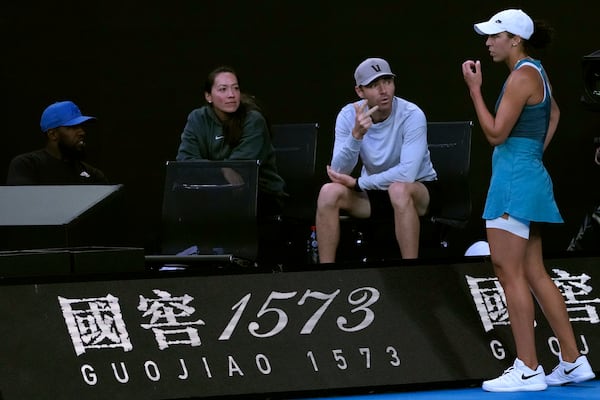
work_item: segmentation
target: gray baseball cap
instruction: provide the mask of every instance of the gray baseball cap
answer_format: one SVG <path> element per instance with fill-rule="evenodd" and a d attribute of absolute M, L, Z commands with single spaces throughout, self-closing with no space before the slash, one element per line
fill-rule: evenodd
<path fill-rule="evenodd" d="M 369 84 L 378 78 L 384 76 L 388 76 L 395 77 L 395 74 L 393 74 L 389 65 L 388 62 L 383 59 L 379 58 L 368 58 L 362 62 L 355 70 L 354 77 L 356 82 L 356 86 L 364 86 Z"/>

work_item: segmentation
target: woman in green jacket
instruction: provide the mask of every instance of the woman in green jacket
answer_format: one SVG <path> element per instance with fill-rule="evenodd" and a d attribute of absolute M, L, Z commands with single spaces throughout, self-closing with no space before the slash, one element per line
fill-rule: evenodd
<path fill-rule="evenodd" d="M 257 160 L 261 163 L 259 169 L 258 216 L 280 215 L 285 195 L 285 183 L 278 173 L 269 127 L 266 120 L 254 99 L 241 93 L 238 79 L 234 69 L 223 66 L 215 69 L 208 75 L 204 89 L 206 105 L 194 110 L 189 114 L 181 139 L 176 159 L 180 161 L 189 160 Z"/>

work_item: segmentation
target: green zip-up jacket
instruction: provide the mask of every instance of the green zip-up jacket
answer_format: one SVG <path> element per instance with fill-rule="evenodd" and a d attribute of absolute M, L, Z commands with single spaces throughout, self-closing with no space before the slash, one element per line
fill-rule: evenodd
<path fill-rule="evenodd" d="M 176 158 L 179 161 L 204 159 L 205 160 L 259 160 L 260 164 L 259 171 L 259 190 L 276 195 L 284 195 L 285 184 L 277 171 L 275 155 L 267 124 L 263 116 L 257 111 L 249 111 L 243 125 L 242 135 L 239 144 L 232 149 L 224 139 L 221 122 L 211 107 L 206 105 L 198 109 L 193 110 L 189 115 L 181 137 L 181 141 Z"/>

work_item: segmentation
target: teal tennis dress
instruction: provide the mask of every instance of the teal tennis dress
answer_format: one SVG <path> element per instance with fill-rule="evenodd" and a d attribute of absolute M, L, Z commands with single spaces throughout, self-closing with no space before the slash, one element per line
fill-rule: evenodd
<path fill-rule="evenodd" d="M 501 144 L 495 147 L 492 156 L 492 174 L 483 214 L 483 219 L 490 220 L 500 217 L 505 213 L 523 220 L 537 222 L 562 223 L 563 221 L 554 198 L 552 181 L 542 161 L 543 151 L 543 146 L 549 123 L 551 104 L 551 92 L 544 69 L 539 60 L 525 59 L 518 62 L 514 68 L 517 69 L 524 65 L 534 66 L 539 72 L 544 82 L 544 100 L 538 104 L 524 107 L 523 111 L 508 138 Z M 496 104 L 496 111 L 504 92 L 504 86 Z"/>

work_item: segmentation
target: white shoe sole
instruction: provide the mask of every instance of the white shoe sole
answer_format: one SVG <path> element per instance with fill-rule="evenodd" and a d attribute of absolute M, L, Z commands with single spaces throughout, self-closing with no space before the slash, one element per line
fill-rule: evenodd
<path fill-rule="evenodd" d="M 595 378 L 595 375 L 596 374 L 592 373 L 590 374 L 578 377 L 575 379 L 570 380 L 562 382 L 554 383 L 546 382 L 550 386 L 558 386 L 567 385 L 573 383 L 579 383 L 591 380 Z"/>
<path fill-rule="evenodd" d="M 541 391 L 546 390 L 548 385 L 544 384 L 525 385 L 516 387 L 501 388 L 495 387 L 490 387 L 484 383 L 482 386 L 482 389 L 489 392 L 506 392 L 529 391 Z"/>

